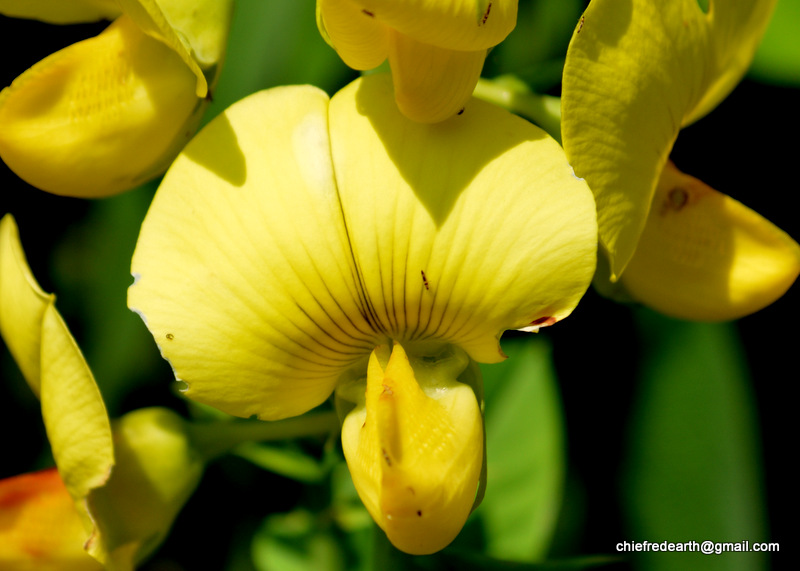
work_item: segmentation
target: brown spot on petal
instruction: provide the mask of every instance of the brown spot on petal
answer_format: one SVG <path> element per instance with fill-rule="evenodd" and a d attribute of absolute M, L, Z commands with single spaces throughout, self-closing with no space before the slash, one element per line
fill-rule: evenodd
<path fill-rule="evenodd" d="M 530 325 L 537 326 L 549 326 L 554 324 L 557 320 L 555 317 L 550 316 L 546 317 L 542 317 L 535 320 L 530 323 Z"/>
<path fill-rule="evenodd" d="M 393 396 L 393 391 L 391 387 L 385 384 L 382 384 L 383 390 L 381 394 L 382 395 Z"/>
<path fill-rule="evenodd" d="M 362 13 L 370 17 L 374 18 L 374 13 L 368 10 L 364 9 L 362 9 Z"/>
<path fill-rule="evenodd" d="M 671 189 L 668 195 L 668 207 L 676 211 L 680 211 L 687 203 L 689 199 L 689 195 L 688 191 L 680 187 Z"/>
<path fill-rule="evenodd" d="M 172 340 L 174 339 L 174 335 L 171 333 L 167 333 L 165 336 L 167 340 Z"/>
<path fill-rule="evenodd" d="M 485 24 L 489 16 L 491 10 L 492 4 L 493 3 L 489 2 L 486 10 L 482 18 L 480 25 L 481 25 Z"/>
<path fill-rule="evenodd" d="M 421 275 L 423 283 L 424 286 L 426 290 L 429 290 L 430 289 L 428 280 L 427 279 L 424 270 L 421 270 Z"/>
<path fill-rule="evenodd" d="M 392 465 L 391 459 L 388 454 L 385 448 L 382 448 L 381 451 L 384 459 L 388 466 Z"/>
<path fill-rule="evenodd" d="M 462 115 L 464 113 L 465 109 L 465 108 L 462 107 L 457 113 L 457 115 Z"/>
<path fill-rule="evenodd" d="M 583 28 L 585 16 L 581 16 L 576 33 L 577 34 L 579 34 Z"/>
<path fill-rule="evenodd" d="M 422 511 L 421 510 L 417 510 L 417 512 L 416 512 L 419 517 L 423 516 L 422 515 Z"/>

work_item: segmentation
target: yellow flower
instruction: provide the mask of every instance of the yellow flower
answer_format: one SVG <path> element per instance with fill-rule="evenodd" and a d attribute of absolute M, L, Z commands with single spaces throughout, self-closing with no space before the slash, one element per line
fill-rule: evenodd
<path fill-rule="evenodd" d="M 703 117 L 725 98 L 744 75 L 774 7 L 775 0 L 711 0 L 705 13 L 695 0 L 674 0 L 669 2 L 593 0 L 574 32 L 565 63 L 562 98 L 562 131 L 564 148 L 577 175 L 586 179 L 597 199 L 600 242 L 608 267 L 596 282 L 601 289 L 609 289 L 608 279 L 620 283 L 629 296 L 666 314 L 681 318 L 711 321 L 733 319 L 761 309 L 785 293 L 800 272 L 800 246 L 786 234 L 743 205 L 677 170 L 667 159 L 680 129 Z"/>
<path fill-rule="evenodd" d="M 64 495 L 53 481 L 44 489 L 46 476 L 34 477 L 34 497 L 42 502 L 23 505 L 20 512 L 30 519 L 32 525 L 50 526 L 38 532 L 38 537 L 64 536 L 62 541 L 42 545 L 44 552 L 26 549 L 22 537 L 12 530 L 16 543 L 8 547 L 14 558 L 12 569 L 44 569 L 45 562 L 52 561 L 51 569 L 71 569 L 69 561 L 77 557 L 79 568 L 96 568 L 74 554 L 82 547 L 108 570 L 127 571 L 153 551 L 163 540 L 178 512 L 198 483 L 204 467 L 203 460 L 192 448 L 183 420 L 167 409 L 153 408 L 134 411 L 113 422 L 109 421 L 103 401 L 86 362 L 54 305 L 55 297 L 44 293 L 34 279 L 26 262 L 13 218 L 7 214 L 0 222 L 0 332 L 30 387 L 40 398 L 45 426 L 60 476 L 72 502 L 73 516 L 65 514 Z M 82 524 L 82 534 L 76 546 L 66 543 L 77 535 L 74 523 L 76 519 Z M 49 520 L 40 512 L 51 505 L 58 507 Z M 20 534 L 34 533 L 26 527 Z M 0 557 L 8 556 L 0 546 Z"/>
<path fill-rule="evenodd" d="M 388 59 L 392 70 L 397 104 L 406 116 L 416 121 L 430 123 L 444 120 L 460 112 L 468 102 L 479 78 L 488 49 L 500 43 L 515 28 L 518 0 L 317 0 L 317 20 L 320 31 L 348 66 L 360 70 L 373 69 Z"/>
<path fill-rule="evenodd" d="M 402 115 L 395 104 L 388 75 L 373 75 L 358 80 L 332 97 L 311 86 L 283 87 L 257 93 L 235 104 L 206 127 L 183 151 L 166 175 L 143 224 L 131 267 L 136 280 L 129 292 L 129 306 L 141 315 L 191 398 L 239 416 L 273 420 L 301 414 L 325 401 L 333 391 L 344 420 L 342 444 L 359 495 L 394 545 L 410 553 L 430 553 L 447 545 L 459 531 L 475 500 L 483 455 L 480 375 L 475 362 L 498 362 L 504 358 L 497 340 L 504 329 L 537 329 L 568 316 L 589 285 L 596 258 L 596 227 L 593 198 L 585 183 L 574 177 L 560 146 L 540 129 L 492 105 L 474 99 L 463 114 L 436 125 L 417 124 Z"/>
<path fill-rule="evenodd" d="M 19 176 L 32 185 L 55 194 L 84 197 L 102 197 L 131 189 L 162 173 L 193 134 L 208 103 L 223 60 L 231 14 L 232 0 L 40 0 L 34 1 L 0 0 L 0 14 L 37 19 L 58 24 L 116 18 L 99 36 L 77 43 L 49 56 L 29 69 L 0 93 L 0 158 Z"/>

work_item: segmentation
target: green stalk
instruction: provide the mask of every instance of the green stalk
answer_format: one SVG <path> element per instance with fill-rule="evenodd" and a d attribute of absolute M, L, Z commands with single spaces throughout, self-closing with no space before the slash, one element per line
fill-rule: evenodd
<path fill-rule="evenodd" d="M 526 84 L 514 76 L 501 76 L 492 80 L 481 78 L 478 83 L 474 92 L 474 96 L 485 101 L 501 106 L 532 121 L 561 143 L 561 138 L 560 124 L 561 120 L 560 97 L 541 95 L 532 92 Z"/>
<path fill-rule="evenodd" d="M 187 429 L 194 445 L 208 460 L 215 458 L 246 442 L 259 442 L 285 440 L 311 436 L 334 434 L 340 430 L 339 419 L 334 411 L 327 411 L 276 421 L 261 421 L 249 420 L 223 421 L 203 423 L 190 423 Z"/>

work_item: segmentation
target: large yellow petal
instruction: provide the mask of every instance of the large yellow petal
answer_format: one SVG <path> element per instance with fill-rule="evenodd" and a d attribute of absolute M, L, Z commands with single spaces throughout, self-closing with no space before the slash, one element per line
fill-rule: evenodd
<path fill-rule="evenodd" d="M 646 220 L 657 181 L 680 128 L 709 110 L 729 92 L 745 71 L 775 0 L 713 2 L 709 14 L 703 13 L 696 0 L 653 2 L 649 0 L 593 0 L 574 32 L 565 63 L 562 98 L 562 132 L 564 147 L 577 175 L 586 179 L 596 196 L 601 243 L 610 258 L 612 280 L 621 274 L 631 257 Z"/>
<path fill-rule="evenodd" d="M 502 359 L 496 341 L 502 330 L 551 323 L 568 316 L 587 288 L 595 267 L 596 233 L 594 202 L 585 182 L 575 178 L 559 145 L 537 127 L 499 108 L 477 100 L 470 101 L 464 113 L 434 126 L 416 123 L 401 115 L 393 99 L 391 79 L 385 75 L 367 76 L 340 91 L 331 101 L 330 128 L 334 168 L 356 265 L 373 328 L 401 342 L 436 339 L 463 347 L 476 362 L 495 362 Z"/>
<path fill-rule="evenodd" d="M 0 567 L 5 571 L 98 571 L 104 568 L 83 549 L 85 534 L 81 520 L 71 497 L 60 478 L 55 468 L 0 480 Z"/>
<path fill-rule="evenodd" d="M 194 91 L 194 76 L 178 57 L 163 44 L 143 34 L 129 18 L 122 16 L 97 37 L 73 45 L 43 60 L 19 77 L 0 94 L 0 155 L 11 169 L 34 186 L 58 194 L 87 197 L 104 196 L 135 187 L 163 171 L 191 135 L 207 102 L 196 97 Z"/>
<path fill-rule="evenodd" d="M 382 23 L 421 42 L 452 50 L 474 51 L 485 50 L 498 44 L 511 32 L 516 24 L 518 0 L 351 0 L 357 5 L 371 14 Z"/>
<path fill-rule="evenodd" d="M 362 9 L 351 0 L 318 0 L 317 7 L 320 30 L 324 37 L 326 35 L 341 58 L 349 66 L 358 70 L 367 70 L 379 66 L 388 56 L 389 49 L 388 44 L 389 30 L 370 13 Z"/>
<path fill-rule="evenodd" d="M 416 121 L 427 123 L 435 123 L 449 118 L 462 111 L 470 99 L 480 76 L 486 54 L 486 50 L 474 51 L 455 51 L 421 43 L 395 31 L 391 31 L 389 43 L 389 59 L 394 80 L 396 101 L 404 115 Z"/>
<path fill-rule="evenodd" d="M 446 547 L 461 530 L 471 510 L 476 494 L 483 461 L 483 423 L 480 407 L 472 388 L 456 380 L 470 362 L 462 350 L 452 348 L 439 360 L 409 356 L 400 344 L 395 344 L 390 353 L 389 346 L 380 346 L 371 354 L 367 370 L 366 389 L 360 383 L 357 406 L 345 417 L 342 430 L 342 444 L 355 487 L 371 515 L 397 548 L 415 555 L 434 553 Z"/>
<path fill-rule="evenodd" d="M 91 22 L 106 19 L 112 19 L 120 15 L 120 9 L 115 0 L 0 0 L 0 14 L 11 17 L 33 19 L 56 24 L 65 24 Z"/>
<path fill-rule="evenodd" d="M 234 105 L 208 125 L 187 147 L 165 176 L 143 225 L 131 267 L 136 279 L 129 293 L 129 306 L 141 314 L 177 376 L 188 384 L 187 396 L 237 415 L 275 419 L 299 414 L 323 402 L 332 392 L 341 370 L 370 352 L 383 338 L 373 330 L 360 297 L 334 180 L 328 135 L 328 96 L 309 86 L 279 88 L 255 94 Z"/>
<path fill-rule="evenodd" d="M 668 163 L 660 181 L 649 218 L 635 254 L 620 281 L 633 298 L 667 315 L 690 320 L 715 321 L 735 319 L 754 312 L 772 303 L 786 292 L 800 273 L 800 246 L 786 234 L 759 215 L 733 199 L 678 171 L 672 164 Z"/>
<path fill-rule="evenodd" d="M 133 261 L 134 284 L 129 293 L 129 307 L 140 312 L 179 379 L 188 383 L 188 396 L 238 415 L 273 419 L 299 414 L 323 401 L 335 386 L 340 373 L 389 338 L 418 342 L 434 339 L 463 346 L 477 361 L 501 361 L 496 339 L 504 329 L 550 324 L 568 315 L 587 287 L 594 269 L 596 237 L 593 200 L 586 184 L 574 177 L 559 146 L 538 128 L 495 107 L 475 101 L 462 116 L 431 127 L 410 121 L 396 109 L 389 76 L 372 76 L 356 82 L 337 95 L 328 114 L 328 98 L 315 88 L 301 87 L 277 89 L 251 96 L 231 108 L 192 141 L 167 174 L 145 221 Z"/>

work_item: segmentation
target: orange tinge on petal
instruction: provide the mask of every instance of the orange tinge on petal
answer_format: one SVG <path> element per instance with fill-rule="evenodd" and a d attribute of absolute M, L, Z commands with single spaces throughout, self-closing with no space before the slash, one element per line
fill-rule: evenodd
<path fill-rule="evenodd" d="M 83 550 L 86 534 L 75 506 L 57 471 L 55 468 L 0 480 L 0 569 L 7 571 L 68 571 L 99 570 L 103 567 Z"/>

